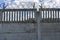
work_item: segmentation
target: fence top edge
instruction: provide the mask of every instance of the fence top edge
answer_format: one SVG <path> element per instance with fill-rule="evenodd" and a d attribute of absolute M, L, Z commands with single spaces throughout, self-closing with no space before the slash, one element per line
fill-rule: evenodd
<path fill-rule="evenodd" d="M 0 9 L 0 11 L 35 11 L 37 9 Z M 60 10 L 60 8 L 41 8 L 38 10 Z"/>
<path fill-rule="evenodd" d="M 1 12 L 1 10 L 6 11 L 33 11 L 37 9 L 0 9 Z"/>

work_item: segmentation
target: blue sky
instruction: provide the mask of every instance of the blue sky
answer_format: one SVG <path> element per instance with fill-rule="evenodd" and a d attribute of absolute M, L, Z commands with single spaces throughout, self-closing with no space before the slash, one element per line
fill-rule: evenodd
<path fill-rule="evenodd" d="M 4 0 L 0 0 L 0 3 L 4 2 Z"/>
<path fill-rule="evenodd" d="M 6 0 L 0 0 L 0 4 L 4 2 Z M 7 0 L 11 2 L 15 0 Z"/>
<path fill-rule="evenodd" d="M 49 7 L 52 8 L 50 7 L 55 8 L 60 8 L 60 0 L 38 0 L 41 2 L 39 3 L 44 3 L 43 6 L 45 7 Z M 0 7 L 2 7 L 1 4 L 2 2 L 3 4 L 4 0 L 0 0 Z M 14 2 L 14 0 L 8 0 L 6 1 Z M 17 0 L 15 0 L 15 1 L 16 1 Z"/>
<path fill-rule="evenodd" d="M 5 0 L 0 0 L 0 3 L 3 3 L 4 1 Z M 8 0 L 12 2 L 13 1 L 15 0 Z M 43 0 L 40 0 L 41 3 Z"/>

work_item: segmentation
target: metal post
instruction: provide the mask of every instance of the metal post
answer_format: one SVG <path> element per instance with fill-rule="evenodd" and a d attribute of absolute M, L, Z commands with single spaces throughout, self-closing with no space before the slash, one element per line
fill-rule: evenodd
<path fill-rule="evenodd" d="M 40 10 L 36 12 L 36 19 L 37 23 L 36 23 L 38 35 L 38 40 L 41 40 L 41 22 L 40 24 L 41 16 L 41 11 Z"/>

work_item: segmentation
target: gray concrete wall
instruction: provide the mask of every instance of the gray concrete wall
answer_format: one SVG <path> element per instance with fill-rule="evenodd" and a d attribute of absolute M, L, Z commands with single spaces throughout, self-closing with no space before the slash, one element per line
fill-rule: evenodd
<path fill-rule="evenodd" d="M 37 36 L 37 28 L 35 24 L 31 23 L 2 23 L 4 24 L 0 24 L 0 40 L 37 40 L 38 39 Z M 41 30 L 42 28 L 41 33 L 41 40 L 60 40 L 60 23 L 41 23 Z"/>
<path fill-rule="evenodd" d="M 42 40 L 60 40 L 60 23 L 41 23 L 42 30 L 41 34 L 42 32 L 41 37 L 42 35 Z"/>
<path fill-rule="evenodd" d="M 1 23 L 0 26 L 0 40 L 37 40 L 37 37 L 36 28 L 35 24 L 31 23 Z"/>

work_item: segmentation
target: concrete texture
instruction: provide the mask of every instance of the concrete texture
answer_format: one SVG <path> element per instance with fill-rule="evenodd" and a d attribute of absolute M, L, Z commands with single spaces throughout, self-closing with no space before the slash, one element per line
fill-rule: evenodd
<path fill-rule="evenodd" d="M 41 32 L 42 40 L 60 40 L 60 23 L 41 23 L 42 31 Z"/>
<path fill-rule="evenodd" d="M 30 23 L 1 23 L 0 26 L 0 40 L 37 40 L 37 39 L 36 26 L 33 26 L 36 24 Z"/>
<path fill-rule="evenodd" d="M 38 40 L 37 33 L 37 28 L 35 24 L 31 23 L 1 23 L 0 26 L 0 40 Z M 60 40 L 60 23 L 41 23 L 41 30 L 42 28 L 41 33 L 41 40 Z"/>
<path fill-rule="evenodd" d="M 0 40 L 38 40 L 36 38 L 36 34 L 34 33 L 12 33 L 8 34 L 6 33 L 4 34 L 0 34 Z"/>

